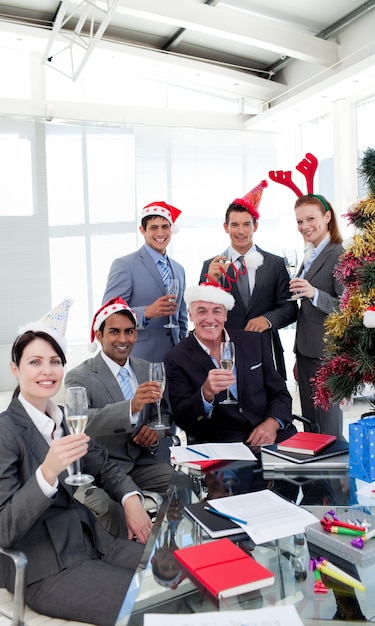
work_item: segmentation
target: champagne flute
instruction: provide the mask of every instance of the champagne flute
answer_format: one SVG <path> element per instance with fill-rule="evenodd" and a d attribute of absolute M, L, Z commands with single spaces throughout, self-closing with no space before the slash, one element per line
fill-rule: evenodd
<path fill-rule="evenodd" d="M 167 294 L 172 295 L 177 297 L 179 292 L 179 283 L 178 279 L 169 279 L 167 282 L 167 286 L 166 288 Z M 165 328 L 173 328 L 178 327 L 178 325 L 173 323 L 172 319 L 172 315 L 169 315 L 169 323 L 165 324 L 164 325 Z M 175 298 L 172 298 L 168 301 L 172 302 L 175 302 Z"/>
<path fill-rule="evenodd" d="M 284 263 L 287 270 L 291 280 L 296 276 L 297 268 L 297 251 L 294 249 L 283 249 L 283 253 Z M 288 298 L 288 301 L 295 301 L 296 298 Z M 294 295 L 298 295 L 295 291 Z"/>
<path fill-rule="evenodd" d="M 166 381 L 166 377 L 164 363 L 160 362 L 149 363 L 149 380 L 158 382 L 162 393 L 164 392 Z M 156 430 L 165 430 L 169 429 L 169 424 L 164 424 L 161 414 L 161 397 L 156 401 L 157 407 L 157 421 L 150 423 L 150 427 Z"/>
<path fill-rule="evenodd" d="M 64 411 L 66 423 L 71 434 L 83 433 L 87 424 L 88 414 L 88 404 L 86 390 L 84 387 L 72 387 L 65 390 L 65 402 Z M 88 474 L 81 474 L 81 464 L 80 459 L 77 459 L 77 473 L 69 476 L 65 479 L 65 482 L 70 485 L 77 486 L 88 484 L 94 482 L 94 477 Z"/>
<path fill-rule="evenodd" d="M 226 370 L 233 370 L 235 362 L 235 346 L 233 342 L 229 341 L 225 341 L 220 343 L 220 359 L 221 367 Z M 237 401 L 230 398 L 229 387 L 227 390 L 227 396 L 225 400 L 220 402 L 219 404 L 237 404 Z"/>

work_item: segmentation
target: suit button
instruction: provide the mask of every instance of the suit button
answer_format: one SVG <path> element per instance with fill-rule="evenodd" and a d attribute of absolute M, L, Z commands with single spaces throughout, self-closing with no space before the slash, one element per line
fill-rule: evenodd
<path fill-rule="evenodd" d="M 243 411 L 243 410 L 240 406 L 239 408 L 239 413 L 242 413 Z"/>

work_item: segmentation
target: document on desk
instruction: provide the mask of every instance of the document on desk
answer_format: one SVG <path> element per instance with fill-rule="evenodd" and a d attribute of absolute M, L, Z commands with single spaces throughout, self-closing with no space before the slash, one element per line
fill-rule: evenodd
<path fill-rule="evenodd" d="M 190 446 L 170 446 L 171 456 L 175 462 L 179 463 L 195 461 L 202 459 L 219 461 L 226 460 L 236 460 L 257 461 L 256 457 L 246 445 L 241 442 L 227 443 L 216 443 L 195 444 Z"/>
<path fill-rule="evenodd" d="M 190 614 L 144 614 L 143 626 L 291 626 L 304 626 L 300 618 L 294 605 L 289 606 L 277 606 L 261 608 L 262 609 L 216 612 L 209 612 Z"/>
<path fill-rule="evenodd" d="M 281 538 L 304 532 L 306 526 L 318 522 L 318 518 L 308 511 L 286 500 L 269 490 L 262 490 L 256 492 L 208 500 L 208 504 L 219 513 L 236 521 L 257 545 Z"/>

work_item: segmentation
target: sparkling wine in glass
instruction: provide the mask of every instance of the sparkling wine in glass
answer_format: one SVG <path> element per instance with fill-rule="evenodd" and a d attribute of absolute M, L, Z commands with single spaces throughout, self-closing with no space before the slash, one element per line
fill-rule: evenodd
<path fill-rule="evenodd" d="M 164 363 L 160 362 L 154 362 L 149 364 L 149 380 L 156 382 L 159 384 L 162 394 L 164 392 L 166 383 L 166 377 Z M 170 424 L 164 424 L 161 413 L 161 397 L 156 401 L 157 407 L 157 421 L 150 423 L 150 427 L 156 430 L 165 430 L 169 429 Z"/>
<path fill-rule="evenodd" d="M 221 367 L 226 370 L 233 370 L 235 362 L 235 346 L 233 342 L 229 341 L 225 341 L 220 343 L 220 359 Z M 220 402 L 220 404 L 237 404 L 237 401 L 230 398 L 230 393 L 228 388 L 227 390 L 227 396 L 225 400 Z"/>
<path fill-rule="evenodd" d="M 283 253 L 284 263 L 287 270 L 291 279 L 295 278 L 297 271 L 297 264 L 298 262 L 297 257 L 297 253 L 296 249 L 283 249 Z M 296 297 L 287 299 L 294 301 Z M 296 292 L 294 295 L 298 295 Z"/>
<path fill-rule="evenodd" d="M 179 283 L 178 279 L 169 279 L 167 283 L 167 289 L 166 287 L 167 294 L 172 295 L 177 297 L 179 292 Z M 173 323 L 173 316 L 169 314 L 169 322 L 163 326 L 166 328 L 174 328 L 178 326 L 178 325 Z M 171 298 L 170 300 L 171 302 L 175 302 L 175 298 Z"/>
<path fill-rule="evenodd" d="M 72 387 L 65 390 L 65 402 L 64 411 L 66 423 L 71 434 L 83 433 L 86 427 L 88 416 L 88 404 L 86 390 L 84 387 Z M 81 463 L 79 458 L 76 462 L 77 466 L 77 473 L 68 476 L 65 480 L 66 483 L 71 485 L 78 486 L 88 484 L 94 482 L 94 477 L 88 474 L 81 474 Z"/>

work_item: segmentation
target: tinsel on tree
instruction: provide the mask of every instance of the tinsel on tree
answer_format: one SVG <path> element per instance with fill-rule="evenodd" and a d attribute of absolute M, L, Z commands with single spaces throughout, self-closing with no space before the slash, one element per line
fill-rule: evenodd
<path fill-rule="evenodd" d="M 339 309 L 332 312 L 325 320 L 326 338 L 322 366 L 318 371 L 313 382 L 315 387 L 314 404 L 328 410 L 330 401 L 337 402 L 363 392 L 365 384 L 375 384 L 375 149 L 367 148 L 363 155 L 359 169 L 359 174 L 367 186 L 368 196 L 353 205 L 345 216 L 355 229 L 352 243 L 341 257 L 335 271 L 335 276 L 344 289 L 340 300 Z"/>

